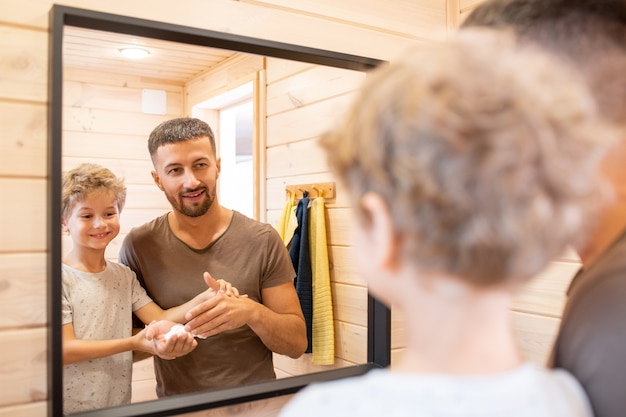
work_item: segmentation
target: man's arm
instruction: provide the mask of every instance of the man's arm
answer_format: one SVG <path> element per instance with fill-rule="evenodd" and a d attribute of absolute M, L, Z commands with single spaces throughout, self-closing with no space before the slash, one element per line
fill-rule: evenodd
<path fill-rule="evenodd" d="M 215 280 L 208 272 L 204 272 L 203 278 L 208 287 L 205 291 L 199 294 L 192 299 L 183 304 L 164 310 L 157 304 L 153 301 L 147 304 L 133 313 L 146 325 L 158 320 L 166 320 L 177 323 L 186 323 L 185 314 L 194 307 L 211 298 L 218 294 L 222 293 L 228 296 L 239 297 L 239 291 L 229 283 L 223 280 Z M 241 297 L 247 297 L 246 295 L 242 295 Z"/>
<path fill-rule="evenodd" d="M 263 305 L 248 298 L 236 298 L 220 294 L 190 310 L 185 317 L 189 320 L 186 326 L 187 331 L 200 337 L 206 337 L 247 325 L 254 331 L 268 348 L 274 352 L 296 358 L 302 355 L 307 347 L 306 326 L 297 295 L 292 281 L 277 286 L 263 289 L 262 294 Z"/>

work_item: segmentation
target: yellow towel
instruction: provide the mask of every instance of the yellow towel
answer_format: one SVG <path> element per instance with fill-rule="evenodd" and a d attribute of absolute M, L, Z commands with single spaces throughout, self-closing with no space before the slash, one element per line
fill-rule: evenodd
<path fill-rule="evenodd" d="M 320 365 L 329 365 L 334 363 L 334 332 L 333 309 L 331 290 L 326 233 L 325 206 L 324 197 L 318 197 L 312 200 L 310 211 L 309 238 L 311 257 L 313 299 L 312 334 L 312 363 Z"/>
<path fill-rule="evenodd" d="M 293 236 L 298 223 L 296 216 L 295 194 L 289 191 L 289 196 L 281 214 L 278 220 L 276 228 L 281 238 L 286 246 L 288 246 Z"/>

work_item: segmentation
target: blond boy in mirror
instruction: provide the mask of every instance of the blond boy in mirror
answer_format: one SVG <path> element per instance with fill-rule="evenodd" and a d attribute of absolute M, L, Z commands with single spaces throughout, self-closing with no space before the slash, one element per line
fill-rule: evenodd
<path fill-rule="evenodd" d="M 130 403 L 133 351 L 141 351 L 171 360 L 190 352 L 198 345 L 193 335 L 184 331 L 168 333 L 177 323 L 184 323 L 184 315 L 192 307 L 210 298 L 219 291 L 237 294 L 237 290 L 222 280 L 216 281 L 207 273 L 204 278 L 209 288 L 185 304 L 166 310 L 162 309 L 148 297 L 131 270 L 125 266 L 105 259 L 105 251 L 109 243 L 118 235 L 120 228 L 119 216 L 126 200 L 126 188 L 122 179 L 118 178 L 108 169 L 95 164 L 82 164 L 64 175 L 62 189 L 62 228 L 72 239 L 73 247 L 64 257 L 62 267 L 62 298 L 64 385 L 64 412 L 75 412 Z M 133 334 L 132 313 L 149 327 Z"/>

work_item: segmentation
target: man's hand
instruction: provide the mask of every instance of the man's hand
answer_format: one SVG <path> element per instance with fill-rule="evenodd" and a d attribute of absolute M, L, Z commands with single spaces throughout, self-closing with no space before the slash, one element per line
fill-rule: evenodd
<path fill-rule="evenodd" d="M 209 288 L 203 293 L 205 296 L 205 301 L 209 299 L 218 294 L 224 294 L 228 296 L 240 297 L 238 289 L 232 286 L 232 284 L 222 279 L 216 280 L 207 272 L 203 272 L 203 278 L 205 282 Z"/>
<path fill-rule="evenodd" d="M 210 289 L 206 291 L 213 291 L 214 295 L 190 310 L 186 313 L 185 318 L 189 322 L 185 325 L 185 329 L 196 337 L 205 338 L 229 330 L 241 327 L 247 323 L 251 309 L 251 303 L 255 303 L 248 299 L 247 295 L 240 295 L 236 288 L 226 281 L 213 279 L 207 271 L 202 275 Z"/>
<path fill-rule="evenodd" d="M 300 357 L 306 349 L 307 345 L 306 326 L 299 300 L 292 282 L 286 283 L 262 290 L 262 304 L 243 296 L 238 297 L 219 294 L 189 310 L 184 318 L 188 321 L 185 328 L 197 337 L 206 337 L 246 325 L 258 335 L 267 348 L 274 352 L 294 358 Z"/>

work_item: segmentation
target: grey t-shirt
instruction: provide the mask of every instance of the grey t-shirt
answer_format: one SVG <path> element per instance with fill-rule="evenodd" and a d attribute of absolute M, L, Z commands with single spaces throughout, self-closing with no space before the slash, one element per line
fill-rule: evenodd
<path fill-rule="evenodd" d="M 568 297 L 552 356 L 552 366 L 565 369 L 572 373 L 581 383 L 588 395 L 596 417 L 611 417 L 624 415 L 626 409 L 626 231 L 591 265 L 585 269 L 581 269 L 574 278 L 568 291 Z"/>
<path fill-rule="evenodd" d="M 281 411 L 278 417 L 340 417 L 349 416 L 370 417 L 574 417 L 591 417 L 589 405 L 582 389 L 572 376 L 561 370 L 552 371 L 540 369 L 527 362 L 511 371 L 499 374 L 481 375 L 414 374 L 374 369 L 364 376 L 311 385 L 299 392 Z"/>
<path fill-rule="evenodd" d="M 166 214 L 132 230 L 123 242 L 119 259 L 136 272 L 138 278 L 154 301 L 164 309 L 184 303 L 206 289 L 202 274 L 206 270 L 216 279 L 224 279 L 255 301 L 262 303 L 261 290 L 293 281 L 295 273 L 286 249 L 276 230 L 270 225 L 258 222 L 234 211 L 231 223 L 225 232 L 204 249 L 193 249 L 176 237 L 170 229 Z M 157 395 L 164 396 L 232 386 L 275 378 L 271 352 L 248 326 L 198 340 L 198 347 L 188 355 L 169 361 L 155 357 L 155 372 L 157 380 Z"/>
<path fill-rule="evenodd" d="M 87 273 L 62 264 L 62 324 L 73 323 L 76 339 L 103 340 L 126 338 L 132 336 L 132 313 L 152 301 L 138 282 L 134 273 L 124 265 L 107 262 L 105 270 L 99 273 Z M 74 412 L 131 403 L 132 351 L 101 358 L 64 365 L 64 412 Z"/>

